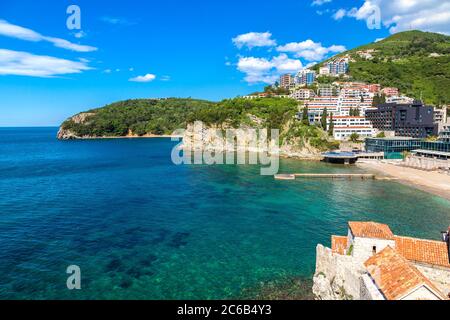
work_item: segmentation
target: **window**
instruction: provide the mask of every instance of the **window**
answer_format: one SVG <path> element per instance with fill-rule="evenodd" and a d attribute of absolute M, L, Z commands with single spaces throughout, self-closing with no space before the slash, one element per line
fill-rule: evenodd
<path fill-rule="evenodd" d="M 374 245 L 372 251 L 373 255 L 376 255 L 377 251 L 377 247 L 375 246 Z"/>

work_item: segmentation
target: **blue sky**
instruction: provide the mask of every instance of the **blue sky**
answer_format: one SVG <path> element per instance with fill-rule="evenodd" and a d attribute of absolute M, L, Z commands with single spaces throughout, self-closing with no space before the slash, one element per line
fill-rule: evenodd
<path fill-rule="evenodd" d="M 410 0 L 411 7 L 404 4 L 396 7 L 383 0 L 346 1 L 342 0 L 286 0 L 281 3 L 263 0 L 227 1 L 174 0 L 158 1 L 51 0 L 31 1 L 1 0 L 0 5 L 0 126 L 49 126 L 58 125 L 72 114 L 122 99 L 158 97 L 191 97 L 218 100 L 257 91 L 285 71 L 292 72 L 343 50 L 352 48 L 409 28 L 445 32 L 449 21 L 424 24 L 415 17 L 419 11 L 435 10 L 436 5 L 427 7 Z M 69 5 L 77 5 L 81 10 L 81 30 L 69 30 L 65 22 L 69 16 L 66 12 Z M 382 22 L 379 29 L 370 29 L 367 25 L 368 9 L 375 4 L 380 5 Z M 393 23 L 394 13 L 402 18 Z M 448 5 L 449 1 L 438 1 L 439 5 Z"/>

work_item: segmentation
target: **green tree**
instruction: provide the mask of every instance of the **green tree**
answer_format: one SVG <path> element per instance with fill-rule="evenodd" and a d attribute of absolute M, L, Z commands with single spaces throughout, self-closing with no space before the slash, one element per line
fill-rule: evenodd
<path fill-rule="evenodd" d="M 352 133 L 349 138 L 350 141 L 355 143 L 359 141 L 360 136 L 356 133 Z"/>
<path fill-rule="evenodd" d="M 328 115 L 327 108 L 324 108 L 323 112 L 321 116 L 321 125 L 322 129 L 326 131 L 327 129 L 327 119 Z"/>
<path fill-rule="evenodd" d="M 306 105 L 303 109 L 302 118 L 302 123 L 305 125 L 309 125 L 308 108 Z"/>
<path fill-rule="evenodd" d="M 376 137 L 379 138 L 385 138 L 386 136 L 384 131 L 383 131 L 379 133 L 378 133 Z"/>
<path fill-rule="evenodd" d="M 333 136 L 334 134 L 334 125 L 333 116 L 333 112 L 331 112 L 330 115 L 330 124 L 328 130 L 328 132 L 329 136 Z"/>

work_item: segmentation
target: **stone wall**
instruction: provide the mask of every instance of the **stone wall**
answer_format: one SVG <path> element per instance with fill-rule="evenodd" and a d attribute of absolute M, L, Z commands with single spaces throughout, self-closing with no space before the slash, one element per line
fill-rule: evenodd
<path fill-rule="evenodd" d="M 319 300 L 346 300 L 350 299 L 359 300 L 361 292 L 361 277 L 364 272 L 364 270 L 361 264 L 354 261 L 352 257 L 333 253 L 331 249 L 327 248 L 322 245 L 318 245 L 316 250 L 317 254 L 316 261 L 316 270 L 314 278 L 313 292 Z"/>
<path fill-rule="evenodd" d="M 363 274 L 361 280 L 362 281 L 361 288 L 360 299 L 363 300 L 385 300 L 384 296 L 382 294 L 378 289 L 376 285 L 372 280 L 372 278 L 367 274 Z"/>

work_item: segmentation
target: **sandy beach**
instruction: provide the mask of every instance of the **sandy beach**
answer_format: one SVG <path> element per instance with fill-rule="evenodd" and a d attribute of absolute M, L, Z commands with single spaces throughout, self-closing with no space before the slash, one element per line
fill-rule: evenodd
<path fill-rule="evenodd" d="M 448 175 L 433 171 L 425 171 L 412 168 L 404 167 L 393 164 L 382 162 L 362 162 L 357 164 L 360 167 L 368 170 L 372 170 L 387 176 L 395 178 L 402 183 L 442 197 L 450 200 L 450 175 Z"/>

